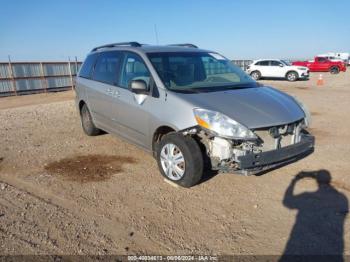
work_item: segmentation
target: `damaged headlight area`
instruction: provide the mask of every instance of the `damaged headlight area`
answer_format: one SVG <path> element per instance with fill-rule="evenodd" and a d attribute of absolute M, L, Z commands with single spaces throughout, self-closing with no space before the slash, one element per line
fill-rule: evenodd
<path fill-rule="evenodd" d="M 306 105 L 302 103 L 302 102 L 295 97 L 294 98 L 295 102 L 298 104 L 303 111 L 305 116 L 304 120 L 304 124 L 303 127 L 308 128 L 306 127 L 310 127 L 311 123 L 312 119 L 311 121 L 311 116 L 310 112 L 306 106 Z"/>
<path fill-rule="evenodd" d="M 199 108 L 195 108 L 193 111 L 196 120 L 199 126 L 208 130 L 209 130 L 219 137 L 223 137 L 232 139 L 251 140 L 257 138 L 254 133 L 244 126 L 236 121 L 218 112 L 213 111 Z"/>
<path fill-rule="evenodd" d="M 200 142 L 205 146 L 206 154 L 210 160 L 212 169 L 224 172 L 230 172 L 232 171 L 245 174 L 252 174 L 281 163 L 293 160 L 302 155 L 313 150 L 314 138 L 304 129 L 305 123 L 304 119 L 287 124 L 257 129 L 250 131 L 252 134 L 246 135 L 244 128 L 239 139 L 236 138 L 239 131 L 233 131 L 229 129 L 237 130 L 237 123 L 218 113 L 205 110 L 200 110 L 199 119 L 197 119 L 198 125 L 203 128 L 193 128 L 185 133 L 189 135 L 194 135 L 198 137 Z M 241 139 L 246 137 L 256 139 Z M 230 125 L 236 126 L 234 128 Z"/>

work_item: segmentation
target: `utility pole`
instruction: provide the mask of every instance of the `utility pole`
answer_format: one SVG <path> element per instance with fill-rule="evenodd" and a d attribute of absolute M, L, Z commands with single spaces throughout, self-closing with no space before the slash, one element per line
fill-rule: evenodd
<path fill-rule="evenodd" d="M 73 91 L 74 90 L 74 86 L 72 72 L 71 64 L 70 57 L 68 57 L 68 61 L 69 71 L 71 83 L 71 87 Z"/>
<path fill-rule="evenodd" d="M 43 64 L 44 63 L 40 62 L 41 79 L 41 82 L 44 88 L 46 94 L 48 91 L 48 81 L 46 77 L 45 78 L 45 73 Z"/>
<path fill-rule="evenodd" d="M 78 73 L 78 65 L 77 56 L 75 56 L 75 67 L 76 71 L 75 69 L 75 75 L 79 74 Z"/>
<path fill-rule="evenodd" d="M 8 64 L 11 78 L 12 82 L 12 87 L 13 91 L 17 97 L 17 93 L 16 82 L 14 76 L 12 65 L 10 55 L 8 55 Z"/>

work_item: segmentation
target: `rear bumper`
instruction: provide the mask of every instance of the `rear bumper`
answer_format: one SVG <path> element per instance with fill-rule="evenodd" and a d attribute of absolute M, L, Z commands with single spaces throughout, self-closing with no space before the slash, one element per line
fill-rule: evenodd
<path fill-rule="evenodd" d="M 305 157 L 310 154 L 314 151 L 315 138 L 310 135 L 302 135 L 301 141 L 295 144 L 284 147 L 279 149 L 258 153 L 253 153 L 238 157 L 238 168 L 246 174 L 252 174 L 260 172 L 268 169 L 272 169 L 289 163 L 294 162 Z"/>

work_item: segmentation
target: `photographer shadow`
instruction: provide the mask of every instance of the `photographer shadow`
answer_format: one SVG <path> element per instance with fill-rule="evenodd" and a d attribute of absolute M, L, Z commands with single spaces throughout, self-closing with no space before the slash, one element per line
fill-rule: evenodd
<path fill-rule="evenodd" d="M 327 255 L 327 257 L 318 257 L 317 261 L 323 261 L 322 259 L 326 259 L 325 261 L 343 261 L 342 255 L 344 251 L 344 224 L 348 210 L 348 201 L 345 195 L 336 190 L 331 184 L 331 176 L 328 170 L 321 170 L 312 172 L 300 172 L 291 182 L 285 193 L 283 204 L 290 209 L 297 209 L 298 213 L 283 255 L 279 261 L 305 261 L 309 260 L 311 256 Z M 317 180 L 318 188 L 316 192 L 306 192 L 296 195 L 294 193 L 294 189 L 297 182 L 305 178 L 311 178 Z"/>

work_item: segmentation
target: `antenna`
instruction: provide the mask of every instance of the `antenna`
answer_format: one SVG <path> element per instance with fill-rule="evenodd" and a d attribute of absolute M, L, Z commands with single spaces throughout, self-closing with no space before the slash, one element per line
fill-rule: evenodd
<path fill-rule="evenodd" d="M 159 44 L 158 33 L 157 29 L 157 25 L 155 24 L 154 23 L 154 27 L 156 42 L 158 46 Z"/>

